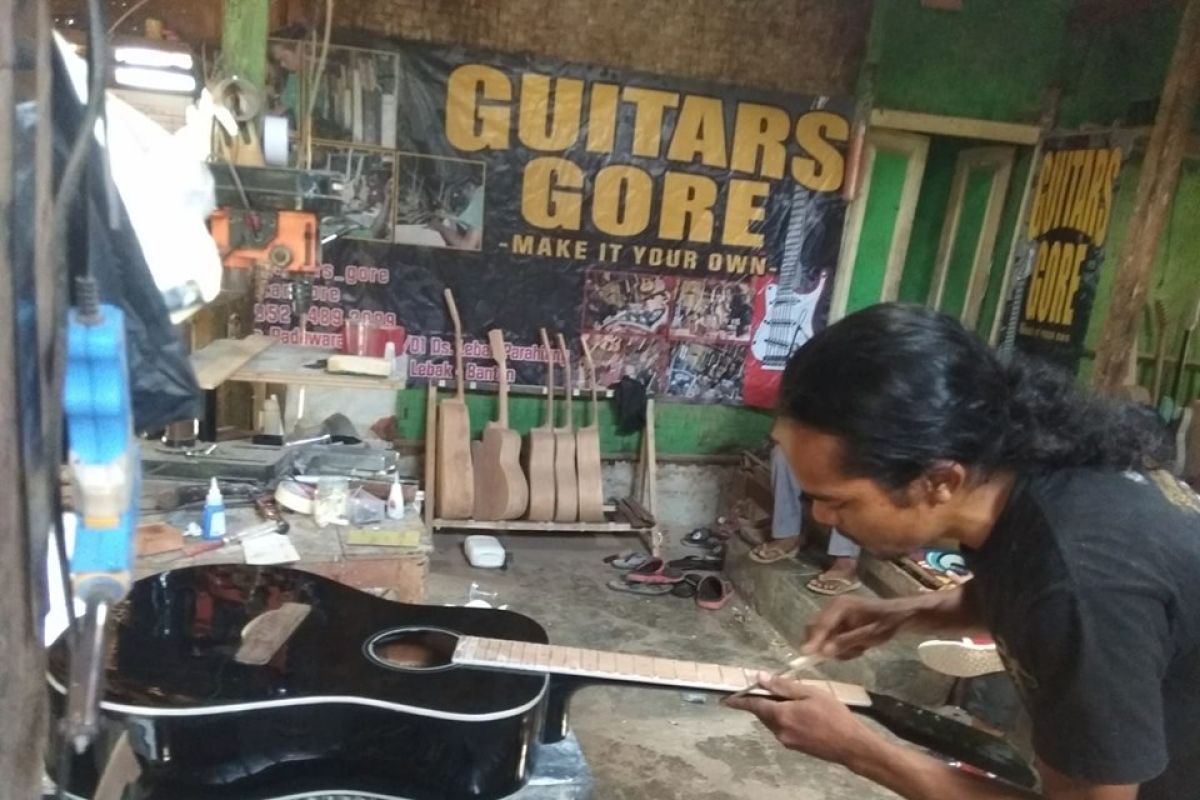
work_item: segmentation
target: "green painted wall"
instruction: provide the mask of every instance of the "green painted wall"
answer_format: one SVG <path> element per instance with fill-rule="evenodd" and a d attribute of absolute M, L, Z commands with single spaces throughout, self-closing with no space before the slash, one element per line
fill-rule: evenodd
<path fill-rule="evenodd" d="M 901 199 L 909 157 L 898 153 L 880 150 L 876 152 L 872 169 L 867 206 L 864 212 L 862 232 L 854 264 L 853 278 L 847 300 L 846 311 L 851 312 L 876 303 L 880 300 L 888 255 L 894 236 L 896 218 Z"/>
<path fill-rule="evenodd" d="M 1169 222 L 1160 246 L 1148 298 L 1149 302 L 1160 300 L 1165 307 L 1168 321 L 1168 359 L 1175 360 L 1181 339 L 1181 322 L 1189 317 L 1200 297 L 1200 162 L 1190 161 L 1184 165 Z M 1125 164 L 1114 206 L 1111 232 L 1101 269 L 1096 300 L 1089 324 L 1086 347 L 1091 353 L 1097 344 L 1108 308 L 1113 301 L 1111 290 L 1120 249 L 1132 222 L 1131 218 L 1141 166 L 1140 160 Z M 1139 338 L 1140 349 L 1144 356 L 1154 353 L 1153 329 L 1144 315 Z M 1200 390 L 1200 370 L 1191 370 L 1186 377 L 1188 396 L 1195 397 Z M 1084 379 L 1090 378 L 1093 362 L 1090 357 L 1083 360 L 1080 373 Z M 1200 357 L 1200 345 L 1194 341 L 1188 357 L 1194 360 Z M 1150 365 L 1145 364 L 1141 378 L 1144 385 L 1149 385 Z M 1168 384 L 1174 370 L 1170 366 L 1166 372 Z"/>
<path fill-rule="evenodd" d="M 878 0 L 875 14 L 881 14 L 879 58 L 874 70 L 875 106 L 946 115 L 1009 121 L 1037 122 L 1044 88 L 1050 84 L 1059 67 L 1071 0 L 964 0 L 963 11 L 954 12 L 923 8 L 918 0 Z"/>
<path fill-rule="evenodd" d="M 1074 31 L 1065 44 L 1067 54 L 1063 72 L 1063 96 L 1059 113 L 1059 126 L 1065 129 L 1074 129 L 1087 124 L 1109 126 L 1126 122 L 1131 103 L 1151 103 L 1160 94 L 1174 46 L 1180 12 L 1171 5 L 1166 6 L 1126 15 L 1115 22 L 1098 28 Z M 1148 124 L 1148 120 L 1138 120 L 1139 124 Z"/>
<path fill-rule="evenodd" d="M 664 455 L 736 453 L 748 447 L 757 447 L 765 441 L 771 425 L 772 414 L 751 408 L 664 402 L 660 399 L 656 404 L 656 441 L 658 454 Z M 424 440 L 426 392 L 423 387 L 399 391 L 396 405 L 397 435 L 401 439 Z M 641 442 L 640 435 L 621 436 L 616 431 L 610 403 L 601 398 L 599 407 L 602 452 L 638 453 Z M 529 396 L 511 396 L 510 401 L 510 426 L 523 433 L 542 422 L 545 406 L 544 398 Z M 467 393 L 467 400 L 471 415 L 473 434 L 478 436 L 487 420 L 495 418 L 495 395 Z M 590 402 L 585 406 L 577 400 L 574 405 L 575 426 L 590 421 Z"/>

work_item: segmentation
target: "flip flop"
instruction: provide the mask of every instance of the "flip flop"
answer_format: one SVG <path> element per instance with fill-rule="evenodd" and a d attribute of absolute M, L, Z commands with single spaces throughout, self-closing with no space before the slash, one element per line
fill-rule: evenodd
<path fill-rule="evenodd" d="M 708 610 L 719 610 L 729 602 L 733 593 L 733 587 L 730 582 L 714 575 L 706 575 L 697 583 L 695 599 L 698 606 Z"/>
<path fill-rule="evenodd" d="M 693 530 L 689 533 L 681 537 L 681 543 L 686 546 L 702 548 L 708 548 L 723 543 L 724 538 L 713 532 L 710 528 L 704 527 L 700 527 Z"/>
<path fill-rule="evenodd" d="M 818 576 L 807 583 L 806 588 L 815 594 L 826 596 L 839 596 L 859 589 L 862 585 L 861 581 L 854 579 L 853 580 L 840 577 L 830 577 Z"/>
<path fill-rule="evenodd" d="M 690 572 L 703 571 L 719 571 L 723 569 L 725 561 L 723 552 L 718 555 L 708 555 L 688 556 L 667 562 L 668 567 Z"/>
<path fill-rule="evenodd" d="M 668 594 L 672 591 L 672 586 L 668 584 L 660 584 L 630 583 L 621 579 L 613 579 L 607 582 L 608 588 L 612 590 L 645 596 L 662 596 Z"/>
<path fill-rule="evenodd" d="M 648 561 L 650 557 L 642 553 L 630 552 L 620 554 L 615 554 L 605 557 L 604 562 L 609 564 L 615 568 L 621 570 L 629 570 L 642 566 Z"/>
<path fill-rule="evenodd" d="M 785 539 L 772 539 L 754 546 L 749 553 L 749 558 L 756 563 L 765 564 L 775 563 L 795 556 L 800 550 L 798 537 Z M 785 549 L 778 547 L 777 543 L 789 542 L 796 541 L 796 545 Z"/>
<path fill-rule="evenodd" d="M 696 574 L 686 574 L 683 581 L 673 585 L 671 589 L 671 595 L 684 598 L 690 598 L 695 597 L 697 586 L 703 576 Z"/>
<path fill-rule="evenodd" d="M 650 558 L 642 565 L 633 569 L 625 575 L 625 580 L 634 583 L 661 584 L 674 584 L 683 580 L 683 572 L 667 566 L 662 558 Z"/>

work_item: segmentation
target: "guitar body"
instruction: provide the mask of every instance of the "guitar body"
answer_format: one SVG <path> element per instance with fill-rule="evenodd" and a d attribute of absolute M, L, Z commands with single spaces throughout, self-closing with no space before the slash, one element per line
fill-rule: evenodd
<path fill-rule="evenodd" d="M 576 454 L 576 436 L 574 430 L 567 429 L 555 429 L 553 433 L 555 453 L 554 469 L 555 501 L 554 521 L 563 522 L 573 522 L 578 520 L 578 492 Z"/>
<path fill-rule="evenodd" d="M 521 438 L 519 433 L 490 421 L 483 432 L 475 466 L 475 494 L 474 519 L 491 521 L 517 519 L 527 512 L 529 498 L 529 487 L 520 463 L 521 449 Z"/>
<path fill-rule="evenodd" d="M 752 336 L 751 353 L 764 369 L 783 370 L 790 353 L 813 336 L 815 313 L 827 280 L 828 273 L 823 271 L 815 288 L 805 293 L 781 289 L 778 282 L 769 283 L 763 292 L 765 313 Z"/>
<path fill-rule="evenodd" d="M 529 487 L 528 519 L 536 521 L 549 521 L 554 519 L 556 504 L 555 435 L 551 427 L 538 427 L 530 430 L 525 444 L 524 459 Z"/>
<path fill-rule="evenodd" d="M 599 431 L 592 427 L 585 427 L 576 432 L 576 453 L 578 500 L 578 520 L 585 522 L 604 522 L 603 495 Z"/>
<path fill-rule="evenodd" d="M 751 346 L 745 362 L 743 385 L 743 400 L 747 405 L 763 408 L 774 408 L 783 370 L 791 353 L 810 339 L 814 333 L 816 313 L 822 298 L 828 278 L 828 271 L 822 271 L 815 287 L 804 293 L 780 288 L 780 280 L 773 276 L 762 276 L 754 279 Z"/>
<path fill-rule="evenodd" d="M 472 459 L 471 455 L 469 411 L 465 403 L 456 399 L 448 399 L 441 402 L 438 408 L 436 509 L 439 517 L 446 519 L 467 519 L 471 517 L 475 503 Z"/>
<path fill-rule="evenodd" d="M 283 568 L 222 565 L 176 570 L 136 582 L 128 599 L 114 612 L 103 716 L 105 733 L 128 729 L 146 781 L 159 796 L 173 800 L 256 800 L 295 793 L 368 794 L 414 800 L 505 797 L 521 787 L 537 753 L 550 683 L 545 675 L 500 674 L 453 668 L 398 669 L 379 654 L 417 664 L 450 659 L 433 638 L 428 646 L 387 644 L 387 638 L 407 629 L 463 632 L 545 643 L 545 630 L 528 617 L 500 610 L 406 605 L 383 600 L 319 576 Z M 311 610 L 265 664 L 245 664 L 236 659 L 249 622 L 286 603 L 302 604 Z M 67 646 L 62 638 L 50 649 L 48 675 L 53 705 L 62 710 L 67 673 Z M 72 794 L 91 797 L 94 755 L 86 752 L 73 770 Z"/>
<path fill-rule="evenodd" d="M 92 797 L 98 780 L 95 765 L 107 761 L 106 743 L 126 732 L 142 772 L 133 795 L 144 800 L 261 800 L 318 795 L 368 796 L 377 800 L 501 800 L 522 787 L 543 743 L 558 741 L 566 733 L 566 704 L 572 691 L 587 683 L 623 683 L 730 694 L 754 681 L 752 669 L 548 645 L 545 630 L 528 616 L 496 609 L 408 605 L 384 600 L 316 575 L 287 568 L 229 564 L 185 568 L 143 578 L 110 614 L 99 744 L 72 759 L 67 791 L 78 797 Z M 1027 786 L 1033 775 L 1005 741 L 951 720 L 853 685 L 817 680 L 805 683 L 831 692 L 857 711 L 871 715 L 900 736 Z M 69 672 L 69 647 L 62 636 L 48 651 L 47 681 L 54 715 L 63 716 Z M 61 741 L 54 741 L 47 766 L 56 772 Z"/>

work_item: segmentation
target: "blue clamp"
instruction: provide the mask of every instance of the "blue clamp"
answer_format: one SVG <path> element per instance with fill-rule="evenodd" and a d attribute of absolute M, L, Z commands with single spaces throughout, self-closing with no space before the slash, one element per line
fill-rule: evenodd
<path fill-rule="evenodd" d="M 124 596 L 131 582 L 140 485 L 140 452 L 134 440 L 123 311 L 113 305 L 98 305 L 93 313 L 72 309 L 68 321 L 67 360 L 64 395 L 69 460 L 74 482 L 74 504 L 78 524 L 71 564 L 72 579 L 77 597 L 114 602 Z"/>

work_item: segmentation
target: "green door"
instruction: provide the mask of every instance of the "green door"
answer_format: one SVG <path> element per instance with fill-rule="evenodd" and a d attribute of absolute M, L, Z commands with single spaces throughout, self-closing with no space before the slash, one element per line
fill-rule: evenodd
<path fill-rule="evenodd" d="M 994 259 L 994 253 L 1015 155 L 1014 147 L 983 147 L 964 150 L 958 156 L 952 187 L 943 224 L 933 280 L 928 301 L 929 305 L 958 318 L 970 329 L 977 326 Z"/>
<path fill-rule="evenodd" d="M 871 129 L 867 135 L 863 155 L 862 188 L 850 206 L 831 308 L 831 319 L 835 320 L 855 310 L 880 302 L 896 299 L 925 168 L 930 138 L 924 135 L 881 129 Z"/>

